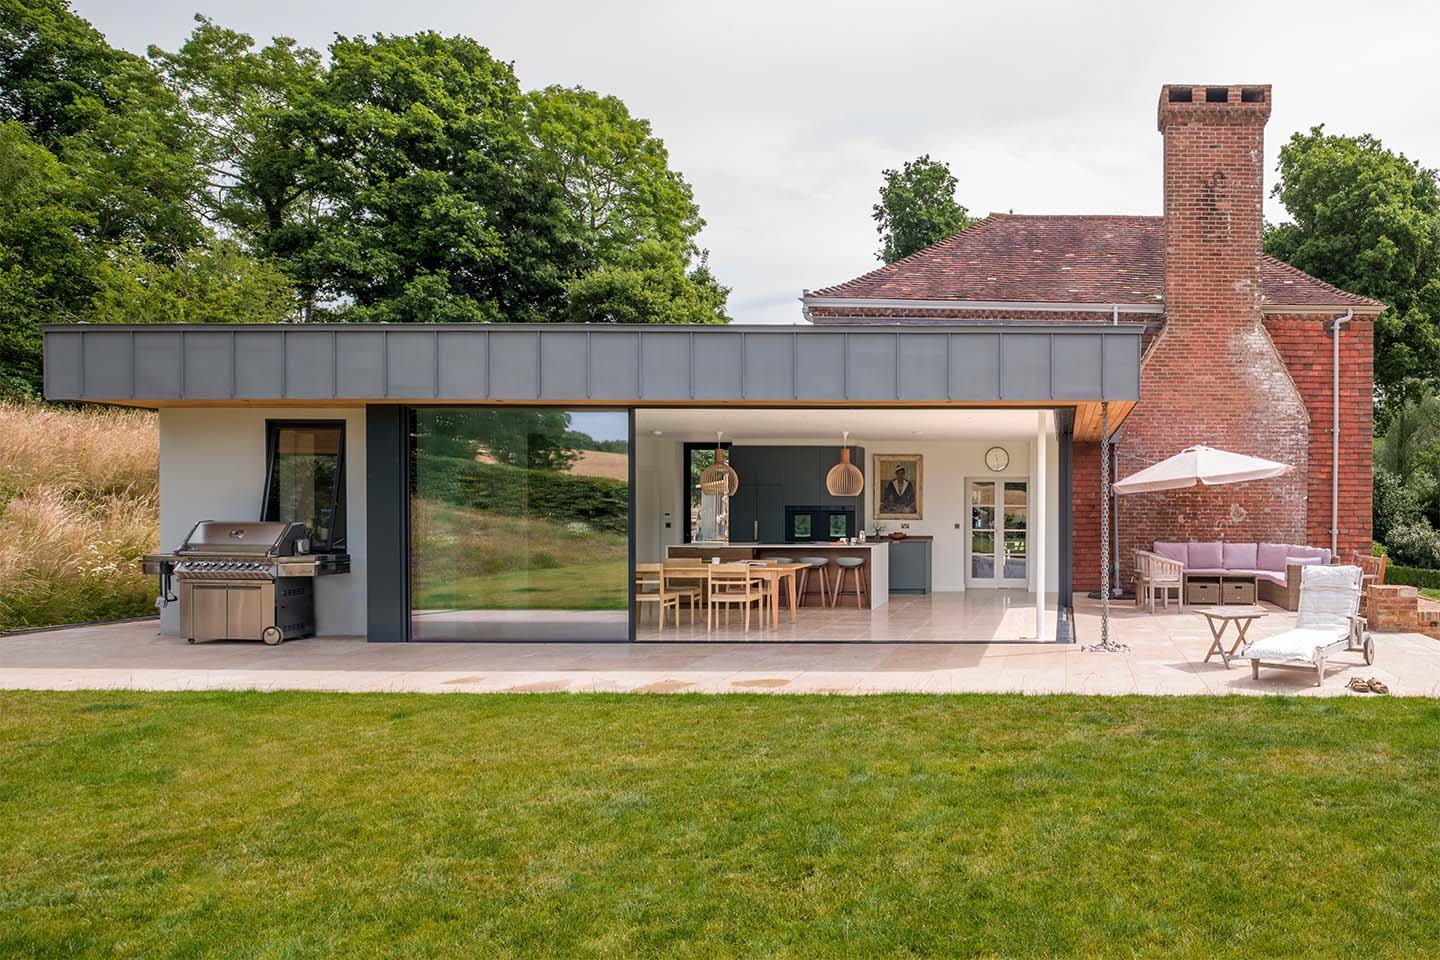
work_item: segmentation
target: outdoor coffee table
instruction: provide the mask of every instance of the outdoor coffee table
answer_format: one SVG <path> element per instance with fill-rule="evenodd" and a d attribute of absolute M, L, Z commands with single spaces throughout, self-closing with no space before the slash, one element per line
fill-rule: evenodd
<path fill-rule="evenodd" d="M 1212 643 L 1204 658 L 1204 662 L 1208 662 L 1214 653 L 1219 653 L 1228 670 L 1231 658 L 1245 641 L 1247 631 L 1252 623 L 1266 615 L 1266 611 L 1257 607 L 1227 606 L 1213 606 L 1198 609 L 1197 612 L 1205 617 L 1212 634 Z M 1224 647 L 1223 638 L 1231 622 L 1235 623 L 1237 635 L 1228 652 Z"/>

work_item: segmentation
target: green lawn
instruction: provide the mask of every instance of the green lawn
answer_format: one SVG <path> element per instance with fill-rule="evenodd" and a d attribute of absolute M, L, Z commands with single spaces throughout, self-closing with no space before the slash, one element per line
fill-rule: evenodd
<path fill-rule="evenodd" d="M 242 694 L 0 693 L 0 957 L 883 956 L 907 955 L 1414 956 L 1433 952 L 1440 923 L 1440 703 L 1403 699 L 894 697 L 875 698 Z"/>

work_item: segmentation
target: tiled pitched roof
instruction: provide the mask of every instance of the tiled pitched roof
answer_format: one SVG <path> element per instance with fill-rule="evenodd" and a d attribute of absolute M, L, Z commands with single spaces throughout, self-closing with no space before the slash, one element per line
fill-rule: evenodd
<path fill-rule="evenodd" d="M 810 297 L 1063 303 L 1161 304 L 1163 291 L 1163 221 L 1161 217 L 1093 215 L 1032 215 L 992 214 L 975 225 L 910 256 L 842 284 L 810 292 Z M 1339 289 L 1265 255 L 1261 263 L 1262 292 L 1267 303 L 1324 307 L 1381 306 L 1378 302 Z"/>

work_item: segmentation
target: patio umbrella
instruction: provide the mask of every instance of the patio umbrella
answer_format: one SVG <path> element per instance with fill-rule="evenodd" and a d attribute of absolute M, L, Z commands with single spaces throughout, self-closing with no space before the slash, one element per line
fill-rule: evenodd
<path fill-rule="evenodd" d="M 1114 493 L 1121 495 L 1188 488 L 1198 485 L 1219 485 L 1265 479 L 1283 475 L 1294 469 L 1290 465 L 1197 444 L 1165 460 L 1147 467 L 1113 484 Z"/>

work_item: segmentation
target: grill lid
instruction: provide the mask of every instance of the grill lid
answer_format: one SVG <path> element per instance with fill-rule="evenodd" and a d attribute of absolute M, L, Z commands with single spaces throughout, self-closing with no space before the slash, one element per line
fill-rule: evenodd
<path fill-rule="evenodd" d="M 222 521 L 208 520 L 197 523 L 182 546 L 176 552 L 178 556 L 197 553 L 254 556 L 290 556 L 295 554 L 295 542 L 306 537 L 305 524 L 298 522 L 246 521 Z"/>

